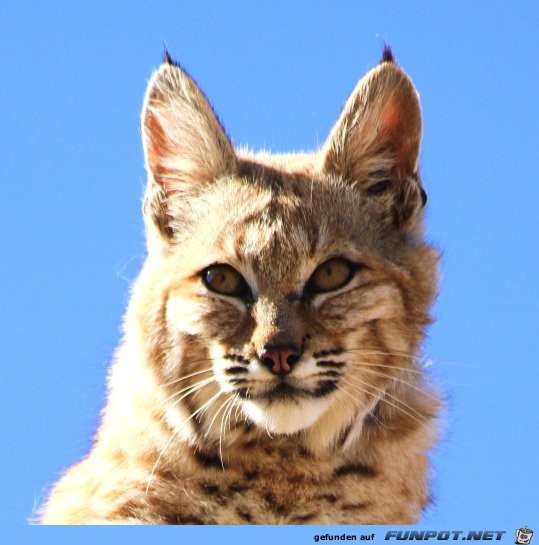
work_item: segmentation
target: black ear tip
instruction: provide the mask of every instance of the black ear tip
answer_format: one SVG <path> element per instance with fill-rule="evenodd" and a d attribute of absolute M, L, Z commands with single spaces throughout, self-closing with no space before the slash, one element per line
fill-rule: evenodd
<path fill-rule="evenodd" d="M 390 46 L 386 43 L 384 43 L 382 54 L 382 58 L 381 62 L 389 62 L 394 63 L 395 61 L 395 57 L 394 59 L 393 53 Z"/>
<path fill-rule="evenodd" d="M 166 64 L 179 67 L 179 64 L 175 61 L 174 60 L 170 54 L 166 45 L 165 43 L 163 46 L 163 63 Z"/>

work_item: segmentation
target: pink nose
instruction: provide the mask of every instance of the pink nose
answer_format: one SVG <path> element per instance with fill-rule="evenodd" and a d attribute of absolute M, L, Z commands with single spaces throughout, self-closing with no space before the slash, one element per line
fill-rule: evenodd
<path fill-rule="evenodd" d="M 293 365 L 299 361 L 300 351 L 296 346 L 290 345 L 285 346 L 279 345 L 265 345 L 259 355 L 259 357 L 262 363 L 273 373 L 277 375 L 283 375 L 288 374 L 291 370 Z"/>

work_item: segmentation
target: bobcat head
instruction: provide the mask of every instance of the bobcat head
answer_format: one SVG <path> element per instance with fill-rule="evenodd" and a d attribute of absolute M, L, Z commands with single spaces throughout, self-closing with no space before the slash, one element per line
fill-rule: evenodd
<path fill-rule="evenodd" d="M 142 115 L 143 142 L 149 179 L 144 205 L 149 251 L 147 262 L 135 289 L 128 317 L 151 364 L 151 373 L 162 389 L 166 416 L 181 436 L 204 443 L 222 440 L 223 423 L 255 425 L 271 434 L 315 433 L 319 444 L 333 445 L 344 428 L 355 425 L 357 434 L 368 416 L 381 420 L 418 413 L 411 399 L 421 397 L 415 356 L 429 320 L 428 310 L 435 293 L 437 253 L 423 241 L 422 211 L 426 198 L 417 172 L 422 127 L 420 105 L 413 84 L 386 50 L 383 61 L 359 81 L 322 148 L 310 154 L 275 155 L 235 150 L 209 103 L 194 80 L 167 56 L 149 83 Z"/>

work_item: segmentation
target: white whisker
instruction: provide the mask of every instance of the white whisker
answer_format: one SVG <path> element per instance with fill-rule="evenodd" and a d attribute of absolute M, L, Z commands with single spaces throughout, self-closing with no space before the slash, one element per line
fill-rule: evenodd
<path fill-rule="evenodd" d="M 204 435 L 206 437 L 208 437 L 211 430 L 211 428 L 217 417 L 223 408 L 229 403 L 232 398 L 227 398 L 221 405 L 214 415 Z"/>
<path fill-rule="evenodd" d="M 401 377 L 395 376 L 388 374 L 380 372 L 375 371 L 371 369 L 364 369 L 365 372 L 392 380 L 396 381 L 421 393 L 432 399 L 437 401 L 440 398 L 430 393 L 423 388 L 417 386 L 406 380 Z"/>
<path fill-rule="evenodd" d="M 368 394 L 375 398 L 377 398 L 407 415 L 418 423 L 423 424 L 429 420 L 418 411 L 405 402 L 382 389 L 375 387 L 364 381 L 355 377 L 354 377 L 364 385 L 375 390 L 382 395 L 376 397 L 373 393 L 366 390 L 351 382 L 341 379 L 341 381 L 347 384 L 351 387 Z M 392 400 L 386 399 L 386 396 Z M 399 406 L 395 403 L 401 404 Z M 417 415 L 415 417 L 413 413 Z"/>
<path fill-rule="evenodd" d="M 231 410 L 234 405 L 236 400 L 236 396 L 235 396 L 228 399 L 227 403 L 229 404 L 221 421 L 220 431 L 219 438 L 219 454 L 223 471 L 225 470 L 224 463 L 222 447 L 223 445 L 223 437 L 226 430 L 226 424 L 227 414 L 230 414 Z"/>
<path fill-rule="evenodd" d="M 165 399 L 164 402 L 165 403 L 183 393 L 187 391 L 187 393 L 174 402 L 175 405 L 180 401 L 190 394 L 194 390 L 198 390 L 212 382 L 216 382 L 214 377 L 210 377 L 199 381 L 176 392 Z"/>
<path fill-rule="evenodd" d="M 172 441 L 189 421 L 208 408 L 223 392 L 219 391 L 196 410 L 186 419 L 181 424 L 180 428 L 173 430 L 170 437 L 161 451 L 149 475 L 146 488 L 146 494 L 148 494 L 149 489 L 153 475 L 167 449 Z M 183 398 L 194 393 L 193 391 L 189 391 L 180 399 L 175 401 L 174 406 L 178 404 Z M 196 391 L 202 388 L 206 384 L 202 384 Z"/>
<path fill-rule="evenodd" d="M 211 367 L 198 371 L 182 376 L 182 377 L 167 383 L 163 384 L 164 387 L 169 386 L 185 380 L 194 376 L 196 376 L 200 374 L 213 371 L 213 367 Z"/>
<path fill-rule="evenodd" d="M 358 348 L 356 349 L 352 348 L 350 349 L 346 349 L 342 352 L 363 355 L 371 355 L 390 356 L 399 357 L 412 360 L 416 360 L 419 365 L 424 368 L 439 364 L 448 365 L 452 365 L 470 367 L 477 367 L 473 364 L 460 362 L 449 360 L 436 359 L 429 357 L 424 353 L 416 354 L 403 351 L 390 351 L 374 350 Z"/>

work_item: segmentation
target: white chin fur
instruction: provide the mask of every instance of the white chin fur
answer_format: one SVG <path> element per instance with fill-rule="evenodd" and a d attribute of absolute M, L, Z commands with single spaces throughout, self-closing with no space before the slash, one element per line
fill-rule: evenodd
<path fill-rule="evenodd" d="M 282 434 L 291 434 L 308 428 L 314 424 L 326 410 L 329 404 L 327 397 L 322 399 L 309 399 L 289 402 L 285 401 L 272 402 L 264 401 L 243 401 L 243 407 L 244 413 L 256 424 L 261 428 L 271 433 Z"/>

